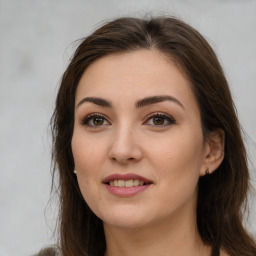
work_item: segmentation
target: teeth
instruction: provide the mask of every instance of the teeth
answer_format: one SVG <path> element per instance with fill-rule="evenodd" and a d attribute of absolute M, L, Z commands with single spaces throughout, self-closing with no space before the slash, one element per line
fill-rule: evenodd
<path fill-rule="evenodd" d="M 125 185 L 125 181 L 123 180 L 118 180 L 118 187 L 124 187 Z"/>
<path fill-rule="evenodd" d="M 134 186 L 138 186 L 140 184 L 139 180 L 133 180 L 133 184 Z M 143 185 L 143 184 L 142 183 L 142 185 Z"/>
<path fill-rule="evenodd" d="M 133 180 L 128 180 L 126 181 L 125 182 L 125 187 L 133 187 L 133 182 L 134 184 Z"/>
<path fill-rule="evenodd" d="M 121 187 L 132 187 L 137 186 L 141 185 L 140 186 L 144 185 L 144 182 L 139 180 L 113 180 L 115 181 L 111 181 L 109 182 L 110 186 Z"/>

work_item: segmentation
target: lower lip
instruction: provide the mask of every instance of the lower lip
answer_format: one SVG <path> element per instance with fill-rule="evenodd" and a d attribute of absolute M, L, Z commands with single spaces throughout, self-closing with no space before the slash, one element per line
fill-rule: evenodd
<path fill-rule="evenodd" d="M 152 184 L 143 185 L 143 186 L 125 187 L 119 187 L 111 186 L 108 184 L 104 184 L 109 192 L 117 196 L 125 196 L 123 197 L 131 196 L 135 195 L 141 192 L 146 190 Z"/>

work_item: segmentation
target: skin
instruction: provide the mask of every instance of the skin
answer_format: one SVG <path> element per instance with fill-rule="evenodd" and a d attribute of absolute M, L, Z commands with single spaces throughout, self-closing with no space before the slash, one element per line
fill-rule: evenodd
<path fill-rule="evenodd" d="M 196 226 L 197 185 L 199 177 L 203 175 L 208 167 L 211 173 L 218 167 L 223 158 L 223 133 L 219 131 L 213 132 L 207 140 L 203 138 L 199 108 L 189 82 L 178 67 L 157 50 L 139 50 L 126 53 L 108 55 L 92 63 L 85 71 L 80 81 L 76 92 L 74 133 L 72 139 L 72 148 L 80 190 L 85 200 L 94 213 L 103 221 L 107 247 L 106 256 L 123 255 L 170 255 L 174 256 L 199 255 L 211 255 L 211 248 L 203 243 L 200 238 Z M 123 174 L 130 173 L 135 173 L 152 181 L 151 185 L 145 190 L 133 196 L 122 197 L 111 194 L 102 182 L 105 177 L 117 173 Z M 167 100 L 138 108 L 135 103 L 144 97 L 168 95 L 178 100 Z M 102 98 L 111 102 L 112 106 L 108 107 L 85 101 L 81 102 L 85 97 L 93 97 Z M 100 114 L 99 120 L 92 117 L 85 125 L 82 120 L 94 113 Z M 171 122 L 161 116 L 156 118 L 157 113 L 161 113 L 175 120 Z"/>

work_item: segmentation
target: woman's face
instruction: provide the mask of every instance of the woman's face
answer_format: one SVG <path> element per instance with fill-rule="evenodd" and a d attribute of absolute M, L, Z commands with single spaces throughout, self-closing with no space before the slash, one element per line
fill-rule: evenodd
<path fill-rule="evenodd" d="M 76 93 L 74 131 L 72 141 L 72 148 L 80 190 L 86 202 L 95 214 L 108 226 L 137 228 L 161 221 L 172 220 L 189 215 L 195 216 L 198 179 L 207 167 L 204 162 L 207 148 L 204 143 L 202 133 L 199 108 L 189 82 L 176 66 L 162 54 L 155 50 L 139 50 L 127 53 L 113 54 L 102 58 L 96 61 L 87 68 L 80 81 Z"/>

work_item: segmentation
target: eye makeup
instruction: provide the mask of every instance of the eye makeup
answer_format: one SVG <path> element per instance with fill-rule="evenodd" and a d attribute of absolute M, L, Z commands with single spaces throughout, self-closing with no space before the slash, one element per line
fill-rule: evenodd
<path fill-rule="evenodd" d="M 88 126 L 88 127 L 97 128 L 105 125 L 109 125 L 110 124 L 107 120 L 105 116 L 99 113 L 92 113 L 90 114 L 85 116 L 81 121 L 81 125 Z"/>
<path fill-rule="evenodd" d="M 145 124 L 155 126 L 166 126 L 171 125 L 176 123 L 176 120 L 171 116 L 161 112 L 156 112 L 149 114 L 146 118 L 146 122 L 142 123 Z M 148 122 L 151 120 L 153 122 Z"/>
<path fill-rule="evenodd" d="M 158 127 L 164 127 L 175 124 L 176 120 L 171 116 L 167 114 L 160 112 L 153 112 L 146 116 L 145 121 L 144 120 L 142 124 L 144 125 L 148 125 Z M 81 125 L 86 126 L 92 128 L 99 128 L 107 125 L 111 125 L 111 124 L 103 114 L 97 113 L 93 113 L 86 115 L 81 121 Z"/>

